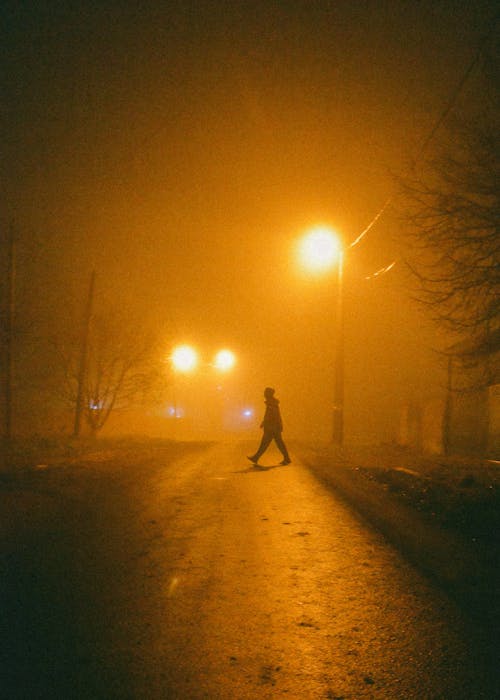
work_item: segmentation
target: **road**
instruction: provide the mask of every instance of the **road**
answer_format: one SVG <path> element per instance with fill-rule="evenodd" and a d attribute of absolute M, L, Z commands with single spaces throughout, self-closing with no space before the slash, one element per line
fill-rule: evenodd
<path fill-rule="evenodd" d="M 94 461 L 41 472 L 31 484 L 30 508 L 22 507 L 17 494 L 9 494 L 17 508 L 10 520 L 10 535 L 2 530 L 2 597 L 4 601 L 2 698 L 120 699 L 233 700 L 278 698 L 301 699 L 472 699 L 497 697 L 481 655 L 481 644 L 462 613 L 297 460 L 287 467 L 271 465 L 258 469 L 246 461 L 244 444 L 215 444 L 179 454 L 157 447 L 120 455 L 98 453 Z"/>

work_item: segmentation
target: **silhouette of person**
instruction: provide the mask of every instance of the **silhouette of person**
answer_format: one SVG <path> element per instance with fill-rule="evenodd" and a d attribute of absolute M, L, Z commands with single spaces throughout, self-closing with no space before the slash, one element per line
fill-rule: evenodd
<path fill-rule="evenodd" d="M 247 457 L 251 462 L 257 465 L 259 459 L 266 450 L 274 438 L 276 444 L 283 456 L 283 461 L 279 464 L 286 465 L 291 463 L 287 448 L 282 437 L 282 432 L 283 428 L 279 405 L 279 400 L 274 396 L 275 390 L 270 387 L 266 387 L 264 393 L 266 408 L 263 420 L 260 427 L 264 430 L 260 445 L 256 453 L 252 456 Z"/>

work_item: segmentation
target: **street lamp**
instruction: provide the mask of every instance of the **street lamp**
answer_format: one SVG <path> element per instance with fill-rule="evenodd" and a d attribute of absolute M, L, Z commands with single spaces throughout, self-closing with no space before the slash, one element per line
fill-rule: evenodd
<path fill-rule="evenodd" d="M 217 352 L 215 356 L 213 365 L 215 369 L 221 372 L 227 372 L 231 370 L 234 366 L 236 362 L 236 358 L 233 352 L 226 349 L 224 349 Z"/>
<path fill-rule="evenodd" d="M 183 344 L 175 347 L 172 352 L 169 358 L 176 375 L 179 374 L 183 375 L 188 374 L 194 371 L 198 364 L 198 355 L 195 349 L 189 345 Z M 172 384 L 173 400 L 173 409 L 170 414 L 173 418 L 177 419 L 182 417 L 183 413 L 182 409 L 179 411 L 177 400 L 177 381 L 174 375 Z"/>
<path fill-rule="evenodd" d="M 322 273 L 329 270 L 338 261 L 342 254 L 342 245 L 339 236 L 329 228 L 324 226 L 319 226 L 314 228 L 300 240 L 298 250 L 301 263 L 308 269 L 314 273 Z"/>
<path fill-rule="evenodd" d="M 181 373 L 190 373 L 197 369 L 199 362 L 198 354 L 194 348 L 188 345 L 178 345 L 172 352 L 169 358 L 175 370 Z M 205 366 L 214 368 L 218 371 L 223 373 L 231 371 L 234 367 L 236 363 L 236 356 L 231 350 L 225 349 L 221 349 L 215 355 L 212 363 L 204 363 Z"/>
<path fill-rule="evenodd" d="M 301 239 L 298 249 L 301 264 L 314 273 L 320 273 L 327 272 L 335 265 L 337 269 L 337 291 L 335 324 L 336 328 L 336 336 L 334 362 L 334 384 L 332 437 L 333 443 L 339 446 L 343 445 L 344 431 L 344 321 L 343 298 L 343 277 L 344 253 L 340 237 L 331 228 L 320 226 L 313 229 Z"/>
<path fill-rule="evenodd" d="M 188 373 L 194 370 L 198 363 L 198 356 L 196 350 L 188 345 L 180 345 L 175 348 L 172 353 L 171 358 L 172 363 L 175 370 L 182 373 Z"/>
<path fill-rule="evenodd" d="M 176 375 L 194 375 L 198 378 L 196 382 L 198 389 L 197 404 L 201 402 L 201 397 L 206 395 L 210 375 L 215 372 L 220 375 L 227 374 L 233 370 L 237 361 L 236 355 L 230 350 L 226 348 L 218 350 L 211 361 L 201 358 L 192 346 L 185 344 L 174 347 L 168 358 L 174 371 L 173 385 L 174 405 L 172 415 L 177 418 L 181 417 L 177 408 L 176 381 Z M 219 404 L 223 399 L 219 397 L 214 403 L 215 408 L 211 412 L 222 410 Z M 222 385 L 216 384 L 217 396 L 222 397 Z M 200 378 L 202 382 L 201 386 L 205 387 L 200 396 Z M 208 415 L 210 411 L 202 410 L 202 416 Z"/>

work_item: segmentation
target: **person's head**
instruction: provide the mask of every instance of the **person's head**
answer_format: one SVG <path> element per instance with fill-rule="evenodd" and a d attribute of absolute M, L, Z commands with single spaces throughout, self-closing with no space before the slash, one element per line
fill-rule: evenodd
<path fill-rule="evenodd" d="M 275 390 L 273 389 L 275 388 L 267 387 L 266 387 L 264 391 L 264 397 L 267 399 L 274 397 Z"/>

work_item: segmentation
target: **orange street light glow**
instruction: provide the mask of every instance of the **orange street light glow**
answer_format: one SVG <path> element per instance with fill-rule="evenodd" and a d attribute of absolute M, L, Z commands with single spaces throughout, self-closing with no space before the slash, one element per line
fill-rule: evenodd
<path fill-rule="evenodd" d="M 229 350 L 220 350 L 216 355 L 214 361 L 214 367 L 218 370 L 224 372 L 229 371 L 235 366 L 236 360 L 234 353 Z"/>
<path fill-rule="evenodd" d="M 196 351 L 191 347 L 187 345 L 183 345 L 175 348 L 171 356 L 172 364 L 177 371 L 186 373 L 194 370 L 198 362 L 198 357 Z"/>
<path fill-rule="evenodd" d="M 322 272 L 329 269 L 340 260 L 342 251 L 341 241 L 338 235 L 330 228 L 323 226 L 318 226 L 310 231 L 307 235 L 303 237 L 299 243 L 298 250 L 298 254 L 301 264 L 314 272 Z"/>

